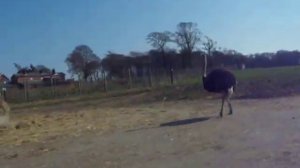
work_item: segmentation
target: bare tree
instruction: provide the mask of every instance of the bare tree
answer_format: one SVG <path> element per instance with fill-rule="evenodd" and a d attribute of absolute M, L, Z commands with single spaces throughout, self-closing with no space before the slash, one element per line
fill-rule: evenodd
<path fill-rule="evenodd" d="M 165 53 L 165 47 L 167 43 L 171 41 L 171 32 L 166 31 L 164 32 L 153 32 L 148 34 L 147 38 L 147 42 L 153 47 L 157 49 L 161 52 L 163 65 L 164 69 L 167 69 L 167 61 Z"/>
<path fill-rule="evenodd" d="M 71 54 L 69 54 L 65 61 L 67 64 L 69 68 L 69 70 L 68 71 L 73 74 L 77 74 L 79 78 L 83 77 L 83 78 L 86 82 L 87 80 L 93 73 L 97 71 L 98 67 L 99 69 L 101 65 L 100 58 L 86 45 L 80 45 L 76 47 Z"/>
<path fill-rule="evenodd" d="M 177 44 L 181 49 L 182 57 L 182 62 L 183 68 L 186 68 L 187 66 L 191 67 L 191 57 L 192 53 L 196 46 L 196 44 L 200 42 L 201 40 L 201 33 L 197 27 L 197 24 L 192 22 L 182 22 L 177 25 L 177 32 L 175 32 L 175 39 L 174 39 Z"/>
<path fill-rule="evenodd" d="M 131 64 L 132 57 L 129 57 L 122 54 L 112 53 L 114 52 L 108 52 L 108 53 L 105 58 L 101 62 L 103 70 L 106 72 L 109 77 L 113 77 L 122 78 L 126 77 L 128 74 L 128 70 L 131 66 L 130 62 Z"/>
<path fill-rule="evenodd" d="M 207 36 L 205 36 L 205 41 L 201 44 L 203 44 L 203 48 L 207 55 L 210 56 L 211 56 L 212 52 L 216 49 L 216 45 L 217 43 L 213 40 Z"/>

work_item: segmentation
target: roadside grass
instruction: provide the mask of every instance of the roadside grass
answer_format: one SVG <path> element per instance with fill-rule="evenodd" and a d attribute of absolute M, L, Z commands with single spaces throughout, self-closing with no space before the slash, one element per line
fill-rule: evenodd
<path fill-rule="evenodd" d="M 151 88 L 147 87 L 140 87 L 129 89 L 126 87 L 120 88 L 116 86 L 113 86 L 117 88 L 108 92 L 99 91 L 99 90 L 80 95 L 73 95 L 60 98 L 46 100 L 34 101 L 26 103 L 12 103 L 12 109 L 19 109 L 29 107 L 38 107 L 69 103 L 74 103 L 79 102 L 83 104 L 93 100 L 98 100 L 116 97 L 124 97 L 130 103 L 130 98 L 134 95 L 144 95 L 133 103 L 144 103 L 157 101 L 189 99 L 209 98 L 213 98 L 216 94 L 210 94 L 203 90 L 201 74 L 178 74 L 175 78 L 175 84 L 171 85 L 168 77 L 166 76 L 161 85 L 155 85 Z M 263 68 L 240 70 L 232 71 L 236 76 L 238 83 L 234 98 L 265 98 L 287 96 L 300 94 L 300 66 L 291 66 L 289 67 Z"/>
<path fill-rule="evenodd" d="M 34 101 L 30 102 L 18 103 L 13 103 L 12 106 L 13 109 L 19 109 L 31 107 L 39 107 L 55 105 L 59 104 L 74 103 L 79 102 L 83 103 L 87 103 L 92 100 L 107 99 L 105 98 L 120 97 L 129 95 L 133 95 L 143 93 L 148 92 L 151 90 L 148 88 L 139 89 L 141 88 L 137 89 L 123 90 L 121 90 L 109 92 L 96 92 L 88 94 L 79 95 L 70 97 L 61 98 L 46 100 Z"/>

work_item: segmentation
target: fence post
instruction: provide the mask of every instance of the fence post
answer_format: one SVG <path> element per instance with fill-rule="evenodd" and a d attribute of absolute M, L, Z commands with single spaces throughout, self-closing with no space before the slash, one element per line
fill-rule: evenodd
<path fill-rule="evenodd" d="M 103 80 L 104 91 L 107 92 L 107 81 L 105 71 L 102 72 Z"/>
<path fill-rule="evenodd" d="M 174 71 L 172 67 L 170 70 L 170 77 L 171 83 L 173 86 L 174 82 Z"/>
<path fill-rule="evenodd" d="M 149 67 L 148 70 L 148 77 L 149 87 L 152 87 L 152 76 L 151 67 Z"/>
<path fill-rule="evenodd" d="M 28 96 L 29 98 L 28 93 L 28 80 L 26 77 L 24 84 L 24 92 L 25 100 L 27 103 L 28 100 Z"/>
<path fill-rule="evenodd" d="M 55 97 L 54 85 L 53 76 L 52 74 L 50 78 L 51 80 L 51 86 L 52 96 Z"/>
<path fill-rule="evenodd" d="M 128 71 L 129 83 L 129 89 L 133 88 L 132 87 L 132 80 L 131 71 L 129 67 Z"/>
<path fill-rule="evenodd" d="M 83 94 L 82 93 L 81 86 L 81 80 L 79 78 L 78 83 L 79 91 L 79 95 Z"/>

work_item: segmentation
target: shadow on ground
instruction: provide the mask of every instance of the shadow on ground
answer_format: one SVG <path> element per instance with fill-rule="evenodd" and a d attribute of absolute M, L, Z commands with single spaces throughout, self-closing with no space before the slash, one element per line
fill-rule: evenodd
<path fill-rule="evenodd" d="M 128 132 L 133 132 L 143 130 L 157 128 L 161 127 L 176 126 L 185 125 L 201 122 L 206 121 L 212 118 L 215 118 L 213 117 L 200 117 L 198 118 L 186 119 L 182 120 L 178 120 L 170 122 L 160 124 L 159 127 L 153 126 L 155 127 L 147 127 L 139 128 L 125 131 Z"/>
<path fill-rule="evenodd" d="M 212 117 L 199 117 L 201 118 L 197 118 L 187 119 L 174 121 L 160 124 L 160 127 L 173 126 L 187 125 L 190 124 L 201 122 L 209 120 Z"/>

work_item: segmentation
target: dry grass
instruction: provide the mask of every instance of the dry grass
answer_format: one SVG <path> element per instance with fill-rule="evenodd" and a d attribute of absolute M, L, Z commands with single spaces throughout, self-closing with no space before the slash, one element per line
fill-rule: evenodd
<path fill-rule="evenodd" d="M 14 128 L 4 131 L 1 134 L 0 144 L 11 144 L 20 145 L 24 143 L 33 142 L 38 142 L 44 140 L 47 138 L 54 138 L 58 136 L 63 136 L 69 134 L 75 135 L 79 134 L 83 131 L 89 131 L 97 128 L 94 121 L 98 120 L 99 123 L 106 125 L 105 121 L 102 121 L 100 117 L 95 118 L 91 120 L 93 113 L 90 112 L 86 113 L 81 112 L 79 113 L 43 114 L 23 115 L 16 117 L 13 121 Z M 98 125 L 99 129 L 105 129 L 107 128 Z"/>
<path fill-rule="evenodd" d="M 97 131 L 97 133 L 105 133 L 110 132 L 117 129 L 132 129 L 139 126 L 147 125 L 152 123 L 152 119 L 149 119 L 149 114 L 146 114 L 139 110 L 134 108 L 113 108 L 97 109 L 93 109 L 87 108 L 90 110 L 82 110 L 75 112 L 62 111 L 49 113 L 49 114 L 42 113 L 26 114 L 18 114 L 12 117 L 12 124 L 14 127 L 10 129 L 2 130 L 0 133 L 0 145 L 20 145 L 25 143 L 36 142 L 41 142 L 66 136 L 80 136 L 87 132 L 93 131 Z"/>

